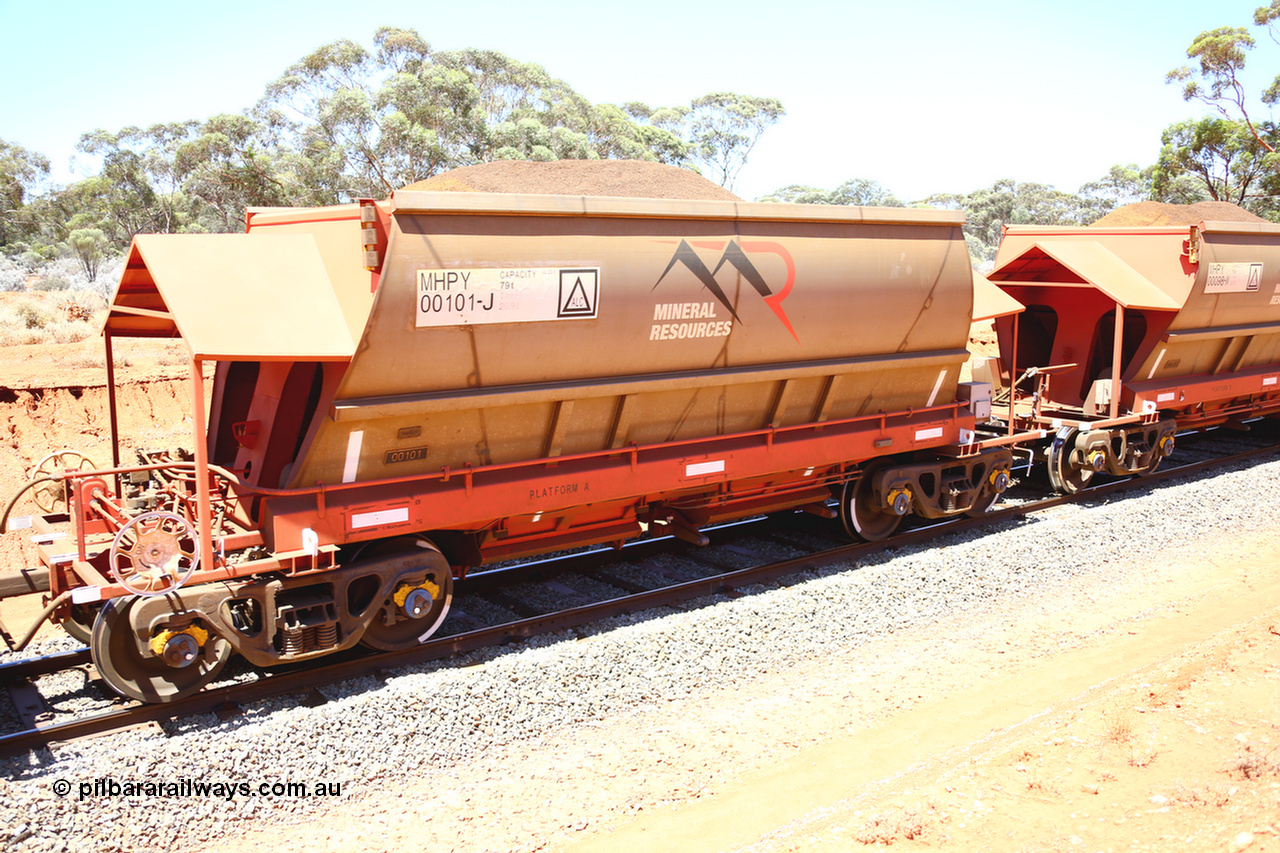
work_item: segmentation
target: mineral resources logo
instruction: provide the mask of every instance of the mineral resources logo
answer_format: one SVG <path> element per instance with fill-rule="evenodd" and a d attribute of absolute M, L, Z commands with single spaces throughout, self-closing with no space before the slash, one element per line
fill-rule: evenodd
<path fill-rule="evenodd" d="M 681 240 L 665 270 L 654 285 L 654 291 L 677 265 L 681 265 L 692 273 L 715 298 L 715 302 L 657 303 L 649 340 L 664 340 L 729 336 L 734 322 L 742 323 L 727 295 L 715 277 L 727 263 L 751 284 L 798 344 L 799 339 L 782 305 L 794 286 L 795 264 L 790 254 L 781 244 L 770 241 L 691 241 Z M 776 294 L 749 258 L 750 254 L 772 254 L 782 259 L 786 267 L 786 280 Z M 714 269 L 709 268 L 698 253 L 698 248 L 721 253 Z M 733 319 L 717 318 L 717 302 Z"/>

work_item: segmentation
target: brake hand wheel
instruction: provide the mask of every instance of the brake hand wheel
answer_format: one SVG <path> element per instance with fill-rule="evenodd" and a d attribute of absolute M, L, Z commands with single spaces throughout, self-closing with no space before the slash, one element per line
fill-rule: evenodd
<path fill-rule="evenodd" d="M 110 550 L 110 570 L 114 579 L 132 593 L 144 596 L 161 595 L 179 589 L 192 575 L 199 565 L 199 546 L 195 531 L 191 524 L 181 516 L 168 512 L 150 512 L 130 520 L 117 533 Z"/>
<path fill-rule="evenodd" d="M 29 479 L 33 481 L 60 475 L 68 469 L 83 471 L 93 470 L 97 467 L 93 461 L 79 451 L 64 449 L 47 455 L 36 465 Z M 68 491 L 66 482 L 49 481 L 35 485 L 32 497 L 39 509 L 46 514 L 68 511 Z"/>

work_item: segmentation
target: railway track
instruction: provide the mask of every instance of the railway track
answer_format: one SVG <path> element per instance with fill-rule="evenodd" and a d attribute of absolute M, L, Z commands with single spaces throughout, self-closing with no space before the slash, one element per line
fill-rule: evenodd
<path fill-rule="evenodd" d="M 707 531 L 712 544 L 700 549 L 667 538 L 634 543 L 620 551 L 596 549 L 474 574 L 456 583 L 453 613 L 435 638 L 412 649 L 376 654 L 355 651 L 325 659 L 323 663 L 263 671 L 247 670 L 190 697 L 166 704 L 149 705 L 105 697 L 86 714 L 55 714 L 40 691 L 40 679 L 75 668 L 84 673 L 87 692 L 94 692 L 95 675 L 87 648 L 0 664 L 0 684 L 12 700 L 22 728 L 0 736 L 0 755 L 11 755 L 153 722 L 174 720 L 206 713 L 233 716 L 243 705 L 276 695 L 303 694 L 308 702 L 324 702 L 318 687 L 532 637 L 586 626 L 629 613 L 685 604 L 710 595 L 734 595 L 742 588 L 956 533 L 991 525 L 1069 503 L 1097 501 L 1108 495 L 1280 452 L 1280 430 L 1275 422 L 1265 422 L 1252 433 L 1213 432 L 1188 436 L 1179 444 L 1178 463 L 1147 477 L 1100 483 L 1074 496 L 1038 495 L 1033 487 L 981 517 L 956 519 L 908 530 L 882 543 L 852 544 L 840 540 L 835 525 L 805 514 L 749 520 Z M 547 608 L 549 600 L 570 605 Z"/>

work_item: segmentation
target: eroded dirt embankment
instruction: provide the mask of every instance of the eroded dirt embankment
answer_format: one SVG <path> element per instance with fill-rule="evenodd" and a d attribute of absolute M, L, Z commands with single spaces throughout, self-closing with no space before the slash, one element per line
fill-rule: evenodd
<path fill-rule="evenodd" d="M 49 454 L 65 450 L 77 451 L 101 469 L 112 465 L 107 385 L 101 339 L 66 345 L 49 344 L 5 347 L 0 355 L 0 506 L 7 502 L 31 480 L 32 473 Z M 116 350 L 117 415 L 122 465 L 135 461 L 134 449 L 192 447 L 191 387 L 186 359 L 179 341 L 131 341 Z M 34 564 L 35 552 L 25 531 L 0 535 L 0 573 Z M 14 517 L 38 511 L 28 492 L 14 507 Z"/>
<path fill-rule="evenodd" d="M 5 450 L 0 456 L 0 479 L 12 488 L 25 482 L 33 468 L 49 453 L 66 449 L 78 451 L 101 467 L 109 467 L 112 458 L 107 390 L 105 386 L 73 387 L 36 389 L 0 388 L 0 436 Z M 191 410 L 189 382 L 181 379 L 118 385 L 116 394 L 119 430 L 121 435 L 122 463 L 132 462 L 132 457 L 126 455 L 134 447 L 166 447 L 178 444 L 189 446 L 191 442 Z"/>

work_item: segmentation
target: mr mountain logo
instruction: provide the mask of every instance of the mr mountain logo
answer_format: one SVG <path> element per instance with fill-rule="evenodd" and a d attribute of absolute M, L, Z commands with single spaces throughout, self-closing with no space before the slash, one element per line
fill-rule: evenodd
<path fill-rule="evenodd" d="M 679 264 L 689 271 L 716 300 L 704 302 L 676 302 L 655 304 L 650 340 L 666 340 L 729 336 L 734 322 L 742 323 L 728 296 L 716 277 L 727 263 L 752 286 L 795 340 L 799 343 L 799 338 L 781 304 L 790 293 L 795 281 L 795 264 L 790 254 L 781 244 L 770 241 L 691 241 L 681 240 L 665 270 L 654 285 L 654 291 Z M 785 263 L 786 278 L 778 292 L 772 290 L 749 256 L 754 255 L 774 255 Z M 709 268 L 698 253 L 699 249 L 721 253 L 714 269 Z M 727 317 L 717 313 L 721 308 L 728 313 Z"/>

